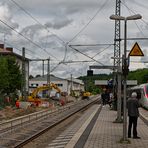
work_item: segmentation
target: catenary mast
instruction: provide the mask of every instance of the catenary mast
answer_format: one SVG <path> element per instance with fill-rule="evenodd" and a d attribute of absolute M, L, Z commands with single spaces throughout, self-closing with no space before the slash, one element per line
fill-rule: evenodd
<path fill-rule="evenodd" d="M 115 20 L 115 30 L 114 45 L 114 67 L 119 67 L 116 69 L 114 68 L 114 92 L 117 96 L 117 117 L 116 121 L 119 122 L 121 122 L 122 118 L 121 120 L 121 72 L 120 63 L 121 65 L 120 61 L 121 63 L 120 54 L 121 54 L 120 51 L 120 40 L 121 42 L 120 35 L 120 20 Z M 121 0 L 116 0 L 115 16 L 116 15 L 120 16 L 120 15 L 121 9 L 120 11 L 121 5 Z"/>

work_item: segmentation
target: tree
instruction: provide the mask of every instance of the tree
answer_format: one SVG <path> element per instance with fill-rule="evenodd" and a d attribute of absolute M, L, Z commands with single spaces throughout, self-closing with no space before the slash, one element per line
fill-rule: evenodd
<path fill-rule="evenodd" d="M 41 75 L 39 74 L 35 76 L 36 78 L 41 77 Z"/>
<path fill-rule="evenodd" d="M 19 90 L 21 89 L 21 85 L 22 77 L 21 73 L 20 68 L 15 58 L 11 56 L 6 56 L 8 57 L 1 57 L 0 60 L 0 93 L 4 94 L 4 93 L 8 94 L 13 93 L 18 89 Z"/>
<path fill-rule="evenodd" d="M 1 57 L 0 60 L 0 94 L 4 94 L 6 89 L 9 87 L 9 83 L 8 76 L 9 76 L 8 67 L 7 60 L 5 58 Z"/>
<path fill-rule="evenodd" d="M 12 93 L 16 91 L 17 89 L 20 90 L 21 88 L 22 79 L 22 75 L 21 73 L 19 64 L 17 63 L 15 58 L 13 57 L 8 56 L 7 59 L 8 67 L 9 75 L 8 80 L 9 78 L 9 87 L 8 91 L 7 89 L 8 93 Z"/>
<path fill-rule="evenodd" d="M 29 79 L 35 78 L 31 75 L 29 75 Z"/>

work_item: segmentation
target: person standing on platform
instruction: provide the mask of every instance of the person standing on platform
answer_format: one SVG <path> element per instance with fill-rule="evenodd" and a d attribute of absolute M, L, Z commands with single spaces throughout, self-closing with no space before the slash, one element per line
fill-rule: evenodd
<path fill-rule="evenodd" d="M 133 125 L 133 138 L 136 139 L 140 139 L 139 135 L 138 137 L 137 134 L 137 121 L 139 116 L 139 112 L 138 108 L 140 107 L 137 97 L 137 93 L 135 92 L 134 91 L 131 95 L 131 98 L 128 99 L 127 104 L 128 114 L 129 118 L 128 133 L 128 138 L 131 138 L 131 130 Z"/>
<path fill-rule="evenodd" d="M 103 89 L 103 91 L 101 95 L 101 98 L 103 106 L 106 105 L 106 96 L 105 91 L 107 90 Z"/>
<path fill-rule="evenodd" d="M 108 103 L 111 109 L 112 105 L 113 97 L 113 93 L 111 91 L 109 95 L 109 99 Z"/>

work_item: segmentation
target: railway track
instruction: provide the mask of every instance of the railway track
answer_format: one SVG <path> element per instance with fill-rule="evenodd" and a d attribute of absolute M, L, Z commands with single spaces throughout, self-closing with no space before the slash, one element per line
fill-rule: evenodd
<path fill-rule="evenodd" d="M 59 108 L 53 111 L 48 111 L 48 110 L 37 113 L 32 114 L 22 117 L 14 119 L 10 121 L 5 122 L 0 124 L 0 133 L 1 131 L 0 138 L 0 147 L 4 147 L 2 148 L 9 147 L 18 148 L 23 146 L 28 143 L 34 139 L 38 137 L 47 131 L 60 123 L 74 114 L 78 112 L 99 101 L 98 97 L 94 97 L 89 100 L 84 100 L 78 101 L 72 104 L 62 107 Z"/>

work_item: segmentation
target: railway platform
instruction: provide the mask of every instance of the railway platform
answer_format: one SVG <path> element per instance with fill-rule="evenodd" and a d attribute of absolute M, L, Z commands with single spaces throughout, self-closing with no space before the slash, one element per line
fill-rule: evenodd
<path fill-rule="evenodd" d="M 109 109 L 109 106 L 107 105 L 101 108 L 100 113 L 99 112 L 99 104 L 98 107 L 96 109 L 86 121 L 82 126 L 75 134 L 65 147 L 68 148 L 147 148 L 148 146 L 148 127 L 139 117 L 138 119 L 138 123 L 137 127 L 138 135 L 139 137 L 140 135 L 141 139 L 137 139 L 129 138 L 128 137 L 129 143 L 121 143 L 120 140 L 122 139 L 123 135 L 123 123 L 114 123 L 115 120 L 117 115 L 117 112 Z"/>

